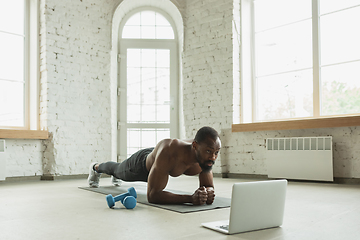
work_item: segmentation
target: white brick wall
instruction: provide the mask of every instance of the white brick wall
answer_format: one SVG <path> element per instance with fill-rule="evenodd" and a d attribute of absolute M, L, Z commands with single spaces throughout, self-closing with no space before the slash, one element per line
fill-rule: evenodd
<path fill-rule="evenodd" d="M 42 156 L 43 146 L 41 140 L 18 140 L 6 139 L 6 150 L 4 155 L 3 155 L 6 161 L 6 177 L 23 176 L 42 176 Z"/>
<path fill-rule="evenodd" d="M 64 175 L 86 173 L 89 162 L 96 161 L 102 162 L 110 159 L 110 73 L 110 46 L 111 42 L 110 35 L 113 6 L 113 1 L 103 1 L 99 0 L 87 1 L 77 1 L 67 0 L 63 1 L 48 0 L 40 2 L 44 16 L 41 20 L 41 112 L 42 126 L 46 126 L 53 137 L 45 143 L 46 147 L 43 161 L 46 166 L 44 174 Z"/>
<path fill-rule="evenodd" d="M 232 116 L 231 105 L 232 107 L 232 94 L 228 94 L 232 89 L 233 74 L 232 57 L 232 2 L 228 0 L 224 1 L 209 0 L 205 1 L 187 1 L 186 9 L 185 22 L 183 65 L 184 89 L 183 88 L 185 126 L 187 137 L 193 137 L 199 127 L 206 125 L 212 126 L 220 132 L 222 128 L 228 128 L 231 126 Z"/>
<path fill-rule="evenodd" d="M 184 38 L 183 73 L 184 90 L 183 88 L 185 129 L 188 138 L 194 137 L 197 130 L 201 127 L 206 125 L 214 127 L 220 134 L 223 129 L 230 128 L 232 121 L 232 104 L 233 100 L 232 96 L 233 82 L 233 47 L 232 36 L 233 2 L 228 0 L 224 1 L 209 0 L 205 1 L 198 0 L 196 1 L 187 1 L 186 10 L 186 14 L 184 20 L 185 29 Z M 214 172 L 221 172 L 220 164 L 217 163 L 214 168 Z"/>
<path fill-rule="evenodd" d="M 41 45 L 40 49 L 41 53 L 40 115 L 41 127 L 47 127 L 52 137 L 45 141 L 28 140 L 16 141 L 7 141 L 7 176 L 29 176 L 47 174 L 64 175 L 86 173 L 90 161 L 104 161 L 110 159 L 110 99 L 109 95 L 110 43 L 111 18 L 114 6 L 112 1 L 70 1 L 40 0 L 41 26 L 40 33 Z"/>

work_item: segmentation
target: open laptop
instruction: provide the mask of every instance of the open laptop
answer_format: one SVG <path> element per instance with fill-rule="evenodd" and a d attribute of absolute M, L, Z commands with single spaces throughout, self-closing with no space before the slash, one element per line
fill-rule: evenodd
<path fill-rule="evenodd" d="M 219 221 L 214 222 L 202 223 L 202 226 L 214 230 L 227 234 L 232 234 L 281 226 L 283 222 L 287 182 L 287 180 L 270 180 L 266 181 L 234 183 L 232 190 L 232 195 L 230 212 L 230 216 L 229 220 Z"/>

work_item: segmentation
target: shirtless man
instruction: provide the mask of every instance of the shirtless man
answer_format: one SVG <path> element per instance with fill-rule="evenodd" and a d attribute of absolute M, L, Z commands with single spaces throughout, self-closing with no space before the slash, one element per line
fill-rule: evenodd
<path fill-rule="evenodd" d="M 159 142 L 155 148 L 150 148 L 141 150 L 134 154 L 129 158 L 121 163 L 112 162 L 100 163 L 92 163 L 90 166 L 90 172 L 88 182 L 91 187 L 99 187 L 99 182 L 100 174 L 105 173 L 123 181 L 143 181 L 147 182 L 147 198 L 150 203 L 165 204 L 174 204 L 191 203 L 195 205 L 212 204 L 215 198 L 212 168 L 219 153 L 221 146 L 221 142 L 218 133 L 212 127 L 203 127 L 197 133 L 194 140 L 165 139 Z M 199 183 L 200 187 L 191 195 L 183 195 L 171 193 L 164 190 L 168 182 L 169 176 L 177 177 L 183 174 L 192 176 L 199 175 Z"/>

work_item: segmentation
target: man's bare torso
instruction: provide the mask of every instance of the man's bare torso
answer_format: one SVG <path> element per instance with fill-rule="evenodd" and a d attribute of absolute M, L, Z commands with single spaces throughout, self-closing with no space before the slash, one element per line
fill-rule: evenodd
<path fill-rule="evenodd" d="M 146 167 L 149 172 L 147 190 L 147 195 L 149 203 L 155 203 L 162 204 L 171 203 L 175 204 L 180 203 L 191 203 L 195 205 L 212 204 L 215 196 L 214 192 L 213 175 L 211 169 L 218 155 L 221 145 L 219 137 L 214 138 L 208 137 L 199 142 L 192 140 L 165 139 L 159 142 L 154 149 L 148 156 L 146 160 Z M 199 188 L 195 190 L 194 194 L 190 195 L 186 194 L 175 194 L 165 190 L 170 176 L 175 177 L 183 174 L 190 175 L 198 175 L 199 179 Z"/>
<path fill-rule="evenodd" d="M 192 158 L 191 157 L 192 139 L 188 140 L 168 139 L 164 139 L 158 143 L 152 152 L 148 156 L 146 160 L 146 166 L 148 171 L 150 172 L 152 167 L 156 164 L 171 166 L 170 167 L 169 175 L 173 177 L 179 176 L 183 174 L 190 175 L 195 175 L 200 174 L 201 170 L 200 166 L 196 163 L 188 161 Z M 156 163 L 157 159 L 166 159 L 166 164 L 165 162 L 161 163 Z M 158 154 L 162 154 L 163 158 L 157 158 Z"/>

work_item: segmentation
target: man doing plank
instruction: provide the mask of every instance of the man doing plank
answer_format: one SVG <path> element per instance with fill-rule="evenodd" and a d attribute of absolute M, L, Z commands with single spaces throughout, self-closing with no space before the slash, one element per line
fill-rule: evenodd
<path fill-rule="evenodd" d="M 196 134 L 194 140 L 165 139 L 161 141 L 153 148 L 142 149 L 131 156 L 126 160 L 120 163 L 113 162 L 97 163 L 90 164 L 90 173 L 88 178 L 88 182 L 91 187 L 98 187 L 101 173 L 105 173 L 114 177 L 116 184 L 116 179 L 120 179 L 124 181 L 142 181 L 147 182 L 147 198 L 150 203 L 165 204 L 174 204 L 191 203 L 195 205 L 212 204 L 215 198 L 213 178 L 212 167 L 218 156 L 221 146 L 221 142 L 218 134 L 216 130 L 210 127 L 202 127 Z M 175 194 L 164 190 L 168 182 L 169 176 L 177 177 L 183 174 L 188 175 L 199 175 L 199 188 L 191 195 L 185 195 Z"/>

